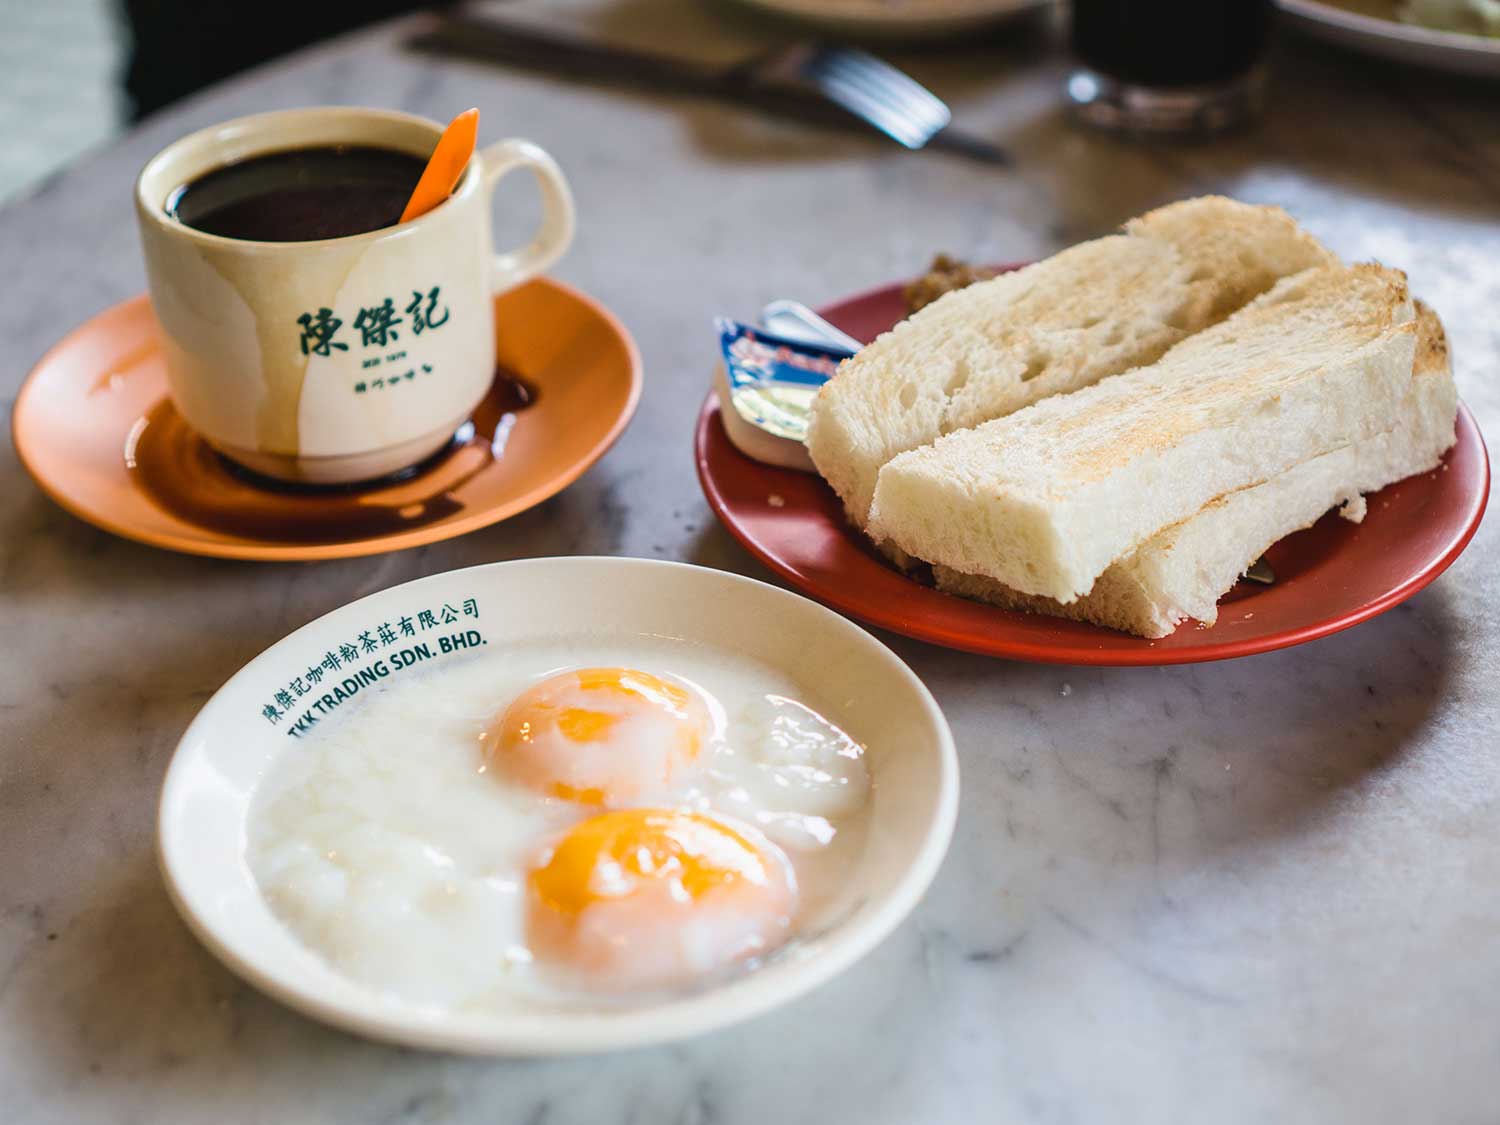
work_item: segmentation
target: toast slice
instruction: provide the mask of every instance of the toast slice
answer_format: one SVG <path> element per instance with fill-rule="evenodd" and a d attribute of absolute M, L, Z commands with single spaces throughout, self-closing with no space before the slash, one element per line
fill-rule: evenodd
<path fill-rule="evenodd" d="M 1215 499 L 1196 515 L 1161 532 L 1104 571 L 1089 593 L 1066 605 L 1048 598 L 1022 594 L 993 580 L 939 566 L 934 568 L 935 583 L 944 591 L 1010 608 L 1086 621 L 1146 637 L 1163 637 L 1189 618 L 1211 626 L 1217 619 L 1218 601 L 1275 541 L 1313 524 L 1333 507 L 1343 505 L 1342 515 L 1357 522 L 1364 517 L 1363 494 L 1435 467 L 1453 442 L 1457 397 L 1444 330 L 1435 312 L 1417 302 L 1418 333 L 1410 402 L 1397 428 L 1302 463 L 1265 482 Z"/>
<path fill-rule="evenodd" d="M 1395 427 L 1409 396 L 1416 339 L 1413 308 L 1404 274 L 1376 265 L 1319 267 L 1283 280 L 1234 316 L 1180 343 L 1158 362 L 900 455 L 879 471 L 869 530 L 916 557 L 1067 603 L 1088 592 L 1107 567 L 1165 527 L 1188 518 L 1218 496 L 1259 483 L 1307 460 Z"/>
<path fill-rule="evenodd" d="M 815 400 L 806 444 L 815 466 L 841 497 L 851 522 L 864 529 L 879 469 L 895 456 L 949 433 L 1001 417 L 1048 396 L 1071 391 L 1155 360 L 1182 339 L 1225 318 L 1282 278 L 1337 259 L 1279 209 L 1209 196 L 1168 205 L 1129 222 L 1122 233 L 1078 245 L 1024 269 L 947 294 L 890 330 L 845 362 Z"/>

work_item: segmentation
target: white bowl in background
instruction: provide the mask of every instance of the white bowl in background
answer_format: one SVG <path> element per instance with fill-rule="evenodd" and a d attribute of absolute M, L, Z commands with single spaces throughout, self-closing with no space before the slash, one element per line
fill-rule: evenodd
<path fill-rule="evenodd" d="M 497 563 L 427 577 L 357 600 L 299 629 L 251 661 L 213 696 L 186 730 L 168 769 L 159 810 L 158 858 L 173 901 L 192 930 L 227 966 L 262 991 L 317 1019 L 379 1040 L 476 1054 L 545 1055 L 607 1050 L 663 1042 L 730 1025 L 785 1003 L 841 972 L 882 940 L 917 905 L 949 846 L 956 811 L 959 775 L 951 733 L 931 694 L 897 656 L 863 629 L 806 598 L 738 575 L 674 562 L 577 556 Z M 288 715 L 273 724 L 262 711 L 291 678 L 378 623 L 449 606 L 459 615 L 440 635 L 478 632 L 487 644 L 521 644 L 588 632 L 607 639 L 647 633 L 705 643 L 772 665 L 816 693 L 835 722 L 866 743 L 873 786 L 869 826 L 861 855 L 829 925 L 816 927 L 762 966 L 700 992 L 596 1009 L 538 1007 L 522 1015 L 428 1010 L 376 993 L 338 973 L 273 916 L 245 860 L 247 822 L 255 790 L 276 755 L 288 747 Z M 420 674 L 441 675 L 442 654 Z M 462 614 L 471 598 L 481 616 Z M 336 709 L 318 723 L 339 722 Z"/>
<path fill-rule="evenodd" d="M 1395 2 L 1391 3 L 1390 19 L 1367 14 L 1317 0 L 1276 0 L 1278 7 L 1306 33 L 1332 44 L 1372 56 L 1467 76 L 1493 79 L 1500 78 L 1500 39 L 1403 23 L 1395 17 Z"/>

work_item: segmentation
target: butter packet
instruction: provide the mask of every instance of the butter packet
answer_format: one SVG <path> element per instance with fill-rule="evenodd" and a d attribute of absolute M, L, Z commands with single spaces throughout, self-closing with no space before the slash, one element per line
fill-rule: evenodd
<path fill-rule="evenodd" d="M 813 397 L 851 352 L 843 347 L 821 345 L 777 334 L 727 318 L 715 318 L 722 360 L 715 379 L 725 429 L 733 444 L 746 455 L 769 464 L 814 471 L 804 445 Z"/>

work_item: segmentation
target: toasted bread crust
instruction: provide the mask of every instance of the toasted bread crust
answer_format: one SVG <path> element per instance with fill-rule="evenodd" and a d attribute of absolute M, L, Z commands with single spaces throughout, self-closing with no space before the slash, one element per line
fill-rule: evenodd
<path fill-rule="evenodd" d="M 1104 569 L 1164 527 L 1188 517 L 1219 494 L 1258 483 L 1302 461 L 1393 427 L 1409 392 L 1417 332 L 1404 274 L 1378 266 L 1318 267 L 1286 279 L 1226 320 L 1181 342 L 1157 362 L 902 454 L 880 469 L 872 512 L 872 529 L 915 557 L 998 580 L 1024 592 L 1070 601 L 1087 592 Z"/>
<path fill-rule="evenodd" d="M 1127 223 L 1122 233 L 1080 244 L 1022 270 L 949 293 L 884 334 L 844 364 L 814 400 L 807 442 L 814 464 L 843 500 L 850 521 L 865 528 L 878 472 L 892 457 L 949 433 L 990 421 L 1050 396 L 1070 392 L 1155 360 L 1179 342 L 1228 316 L 1283 277 L 1336 259 L 1279 209 L 1248 205 L 1217 196 L 1166 205 Z"/>
<path fill-rule="evenodd" d="M 1187 617 L 1212 625 L 1217 618 L 1217 603 L 1270 544 L 1318 520 L 1329 508 L 1342 504 L 1350 519 L 1363 513 L 1363 492 L 1373 491 L 1407 475 L 1429 469 L 1453 441 L 1453 422 L 1457 399 L 1452 378 L 1448 342 L 1441 320 L 1425 302 L 1415 301 L 1417 346 L 1413 363 L 1413 401 L 1399 428 L 1351 448 L 1316 459 L 1263 484 L 1213 499 L 1200 513 L 1163 531 L 1106 570 L 1089 593 L 1066 605 L 1048 597 L 1023 594 L 994 580 L 942 567 L 933 568 L 937 587 L 947 592 L 1010 609 L 1080 620 L 1150 638 L 1168 635 Z M 1251 528 L 1262 529 L 1258 540 Z"/>

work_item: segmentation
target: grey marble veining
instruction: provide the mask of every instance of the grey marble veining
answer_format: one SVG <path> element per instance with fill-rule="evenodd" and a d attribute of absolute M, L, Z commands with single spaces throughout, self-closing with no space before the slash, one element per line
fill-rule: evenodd
<path fill-rule="evenodd" d="M 196 944 L 173 914 L 152 863 L 155 796 L 174 742 L 200 703 L 247 659 L 298 625 L 357 596 L 428 572 L 499 559 L 580 551 L 679 558 L 767 577 L 712 521 L 690 470 L 690 426 L 708 381 L 707 317 L 794 295 L 814 304 L 913 270 L 939 247 L 987 260 L 1034 258 L 1168 199 L 1210 190 L 1285 205 L 1341 254 L 1400 264 L 1449 323 L 1461 393 L 1491 436 L 1500 432 L 1500 91 L 1382 67 L 1294 42 L 1280 50 L 1272 112 L 1257 130 L 1204 147 L 1138 148 L 1075 132 L 1059 116 L 1059 60 L 1034 38 L 901 58 L 953 104 L 964 127 L 1000 138 L 1020 159 L 1011 172 L 762 120 L 705 102 L 664 99 L 407 55 L 388 28 L 363 34 L 229 84 L 156 119 L 0 213 L 0 390 L 9 404 L 26 370 L 64 330 L 143 286 L 127 189 L 145 157 L 187 129 L 253 110 L 325 102 L 382 104 L 439 116 L 475 103 L 487 135 L 527 134 L 555 153 L 574 183 L 582 216 L 577 244 L 556 274 L 604 299 L 637 334 L 648 378 L 640 414 L 618 446 L 574 487 L 530 513 L 456 541 L 373 559 L 285 567 L 190 559 L 125 543 L 68 517 L 34 490 L 6 445 L 0 466 L 0 1121 L 22 1125 L 104 1122 L 530 1122 L 557 1125 L 808 1122 L 1494 1122 L 1500 1119 L 1500 583 L 1494 518 L 1446 577 L 1404 606 L 1358 629 L 1293 650 L 1225 664 L 1134 671 L 1049 668 L 987 660 L 886 637 L 933 689 L 953 722 L 965 773 L 960 823 L 951 854 L 926 901 L 889 941 L 843 977 L 777 1014 L 679 1046 L 569 1062 L 481 1061 L 392 1050 L 321 1028 L 244 987 Z M 766 26 L 716 4 L 644 8 L 594 18 L 707 45 Z M 517 190 L 502 229 L 520 227 L 532 204 Z"/>

